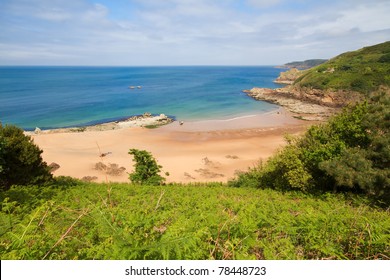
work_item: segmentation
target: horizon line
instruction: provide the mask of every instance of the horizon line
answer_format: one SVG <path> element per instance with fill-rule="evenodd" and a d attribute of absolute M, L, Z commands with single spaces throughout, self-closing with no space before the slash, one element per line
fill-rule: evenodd
<path fill-rule="evenodd" d="M 0 67 L 92 67 L 97 67 L 95 68 L 102 67 L 270 67 L 285 66 L 285 64 L 272 64 L 254 65 L 250 64 L 250 65 L 240 64 L 222 65 L 215 64 L 193 65 L 190 64 L 186 65 L 132 65 L 59 65 L 61 64 L 55 65 L 49 65 L 51 64 L 43 65 L 37 64 L 35 65 L 31 64 L 21 65 L 23 64 L 17 65 L 0 65 Z"/>

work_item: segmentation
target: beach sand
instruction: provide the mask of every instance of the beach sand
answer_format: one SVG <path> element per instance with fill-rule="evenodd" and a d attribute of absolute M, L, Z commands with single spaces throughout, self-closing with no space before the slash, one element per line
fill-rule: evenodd
<path fill-rule="evenodd" d="M 192 122 L 186 122 L 181 125 L 179 121 L 154 129 L 137 127 L 100 131 L 68 132 L 46 133 L 32 135 L 34 141 L 43 151 L 43 159 L 49 164 L 53 162 L 59 164 L 60 168 L 52 173 L 57 176 L 64 175 L 79 178 L 86 178 L 98 182 L 129 182 L 127 173 L 133 170 L 132 156 L 127 153 L 132 148 L 147 150 L 157 159 L 159 164 L 163 166 L 163 172 L 170 172 L 166 182 L 203 182 L 218 181 L 225 182 L 234 177 L 236 170 L 246 171 L 249 167 L 253 167 L 259 160 L 265 160 L 285 144 L 284 137 L 285 133 L 294 134 L 300 134 L 309 126 L 309 122 L 295 119 L 282 109 L 267 114 L 236 117 L 228 120 L 215 120 Z"/>

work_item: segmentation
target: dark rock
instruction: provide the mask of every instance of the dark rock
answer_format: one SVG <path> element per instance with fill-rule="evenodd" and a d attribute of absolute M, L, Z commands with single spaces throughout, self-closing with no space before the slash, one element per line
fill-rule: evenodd
<path fill-rule="evenodd" d="M 48 165 L 50 172 L 54 172 L 60 168 L 60 165 L 54 162 L 52 162 L 52 163 Z"/>

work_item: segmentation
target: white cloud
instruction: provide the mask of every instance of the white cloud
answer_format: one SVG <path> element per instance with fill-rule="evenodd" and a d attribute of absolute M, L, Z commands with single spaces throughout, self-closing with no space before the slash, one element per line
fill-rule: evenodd
<path fill-rule="evenodd" d="M 263 8 L 273 6 L 278 4 L 283 0 L 247 0 L 248 4 L 255 7 L 259 8 Z"/>
<path fill-rule="evenodd" d="M 371 32 L 390 28 L 390 20 L 388 15 L 390 14 L 390 6 L 385 3 L 371 3 L 368 5 L 359 5 L 351 6 L 349 9 L 336 11 L 331 10 L 323 11 L 323 15 L 318 19 L 314 15 L 302 17 L 302 20 L 306 25 L 300 28 L 297 35 L 301 38 L 315 34 L 326 34 L 337 37 L 341 36 L 352 31 L 363 32 Z"/>
<path fill-rule="evenodd" d="M 88 21 L 95 21 L 106 20 L 107 14 L 108 16 L 109 10 L 104 5 L 100 4 L 94 4 L 93 7 L 90 8 L 84 12 L 83 18 Z"/>
<path fill-rule="evenodd" d="M 117 5 L 116 1 L 104 5 L 97 0 L 93 3 L 83 0 L 8 0 L 0 12 L 0 64 L 27 61 L 32 64 L 122 64 L 126 65 L 145 64 L 276 64 L 291 60 L 321 57 L 326 58 L 344 51 L 385 41 L 390 39 L 390 23 L 387 15 L 390 14 L 390 7 L 386 1 L 379 0 L 368 3 L 362 0 L 333 1 L 329 3 L 306 0 L 299 0 L 300 4 L 312 2 L 304 13 L 290 8 L 294 3 L 288 0 L 247 0 L 245 5 L 237 6 L 239 2 L 232 0 L 221 1 L 213 0 L 128 0 L 135 5 L 117 7 L 110 5 Z M 249 7 L 274 7 L 266 13 L 259 9 Z M 120 17 L 116 16 L 114 8 L 124 10 Z"/>

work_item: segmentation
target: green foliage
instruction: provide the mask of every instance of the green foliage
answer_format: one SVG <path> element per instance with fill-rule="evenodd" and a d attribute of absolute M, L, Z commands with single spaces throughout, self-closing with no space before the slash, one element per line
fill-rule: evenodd
<path fill-rule="evenodd" d="M 260 172 L 261 176 L 259 176 L 259 186 L 268 186 L 272 185 L 275 189 L 282 190 L 292 189 L 305 190 L 310 188 L 311 180 L 312 179 L 310 173 L 308 172 L 301 159 L 300 150 L 292 146 L 290 146 L 285 149 L 281 151 L 266 164 Z"/>
<path fill-rule="evenodd" d="M 324 90 L 351 90 L 363 93 L 368 93 L 379 88 L 380 85 L 390 86 L 390 42 L 387 42 L 373 46 L 352 52 L 345 53 L 338 56 L 321 65 L 304 72 L 302 76 L 295 81 L 295 85 L 302 87 L 309 87 Z"/>
<path fill-rule="evenodd" d="M 381 56 L 378 61 L 381 63 L 390 63 L 390 53 L 388 53 L 386 54 Z"/>
<path fill-rule="evenodd" d="M 304 259 L 390 259 L 390 217 L 387 211 L 367 206 L 366 202 L 355 196 L 346 197 L 330 194 L 315 198 L 299 192 L 282 193 L 272 190 L 241 188 L 229 188 L 220 184 L 168 185 L 163 188 L 151 188 L 144 185 L 79 183 L 65 189 L 54 187 L 30 187 L 31 196 L 24 187 L 14 187 L 1 195 L 0 228 L 0 259 L 111 259 L 115 260 L 152 259 Z"/>
<path fill-rule="evenodd" d="M 344 136 L 349 139 L 347 147 L 339 156 L 328 161 L 323 162 L 319 167 L 335 179 L 336 186 L 341 187 L 346 187 L 364 191 L 367 194 L 376 198 L 386 205 L 390 205 L 390 96 L 383 94 L 372 97 L 372 101 L 367 107 L 367 109 L 360 121 L 360 126 L 351 129 L 350 133 Z"/>
<path fill-rule="evenodd" d="M 5 139 L 2 137 L 0 137 L 0 176 L 2 176 L 2 174 L 5 168 L 5 158 L 4 160 L 5 152 Z M 1 128 L 1 124 L 0 122 L 0 126 Z"/>
<path fill-rule="evenodd" d="M 261 174 L 260 170 L 264 167 L 261 161 L 258 165 L 251 168 L 249 168 L 248 172 L 245 172 L 239 171 L 236 173 L 236 177 L 228 182 L 228 185 L 235 188 L 244 186 L 249 187 L 259 187 L 260 184 Z"/>
<path fill-rule="evenodd" d="M 363 189 L 368 189 L 368 193 L 370 188 L 374 184 L 373 179 L 376 177 L 373 170 L 371 161 L 367 159 L 363 149 L 355 148 L 350 148 L 342 151 L 339 157 L 336 157 L 329 160 L 325 161 L 319 163 L 319 168 L 329 175 L 335 180 L 335 184 L 339 186 L 343 186 L 352 189 L 358 186 Z"/>
<path fill-rule="evenodd" d="M 33 142 L 32 138 L 23 134 L 24 131 L 14 126 L 2 126 L 0 123 L 0 187 L 3 189 L 7 189 L 12 185 L 24 185 L 40 183 L 44 183 L 51 180 L 52 176 L 49 171 L 46 162 L 43 161 L 41 156 L 42 152 Z"/>
<path fill-rule="evenodd" d="M 291 68 L 306 69 L 314 67 L 322 64 L 328 60 L 322 59 L 309 59 L 311 60 L 300 61 L 296 61 L 284 64 L 287 66 Z"/>
<path fill-rule="evenodd" d="M 133 160 L 135 163 L 135 168 L 134 172 L 129 174 L 129 178 L 132 183 L 140 184 L 157 185 L 162 185 L 165 180 L 160 174 L 162 166 L 158 165 L 152 154 L 144 150 L 130 149 L 129 154 L 134 156 Z"/>
<path fill-rule="evenodd" d="M 255 178 L 249 185 L 264 188 L 271 188 L 283 190 L 299 190 L 312 192 L 347 191 L 362 193 L 385 206 L 390 206 L 390 96 L 384 93 L 373 96 L 370 102 L 365 102 L 346 109 L 340 114 L 330 119 L 328 123 L 312 126 L 302 138 L 290 139 L 286 147 L 274 156 L 264 165 L 247 172 L 250 174 L 241 174 L 229 184 L 236 186 L 241 185 L 248 186 L 246 178 Z"/>

